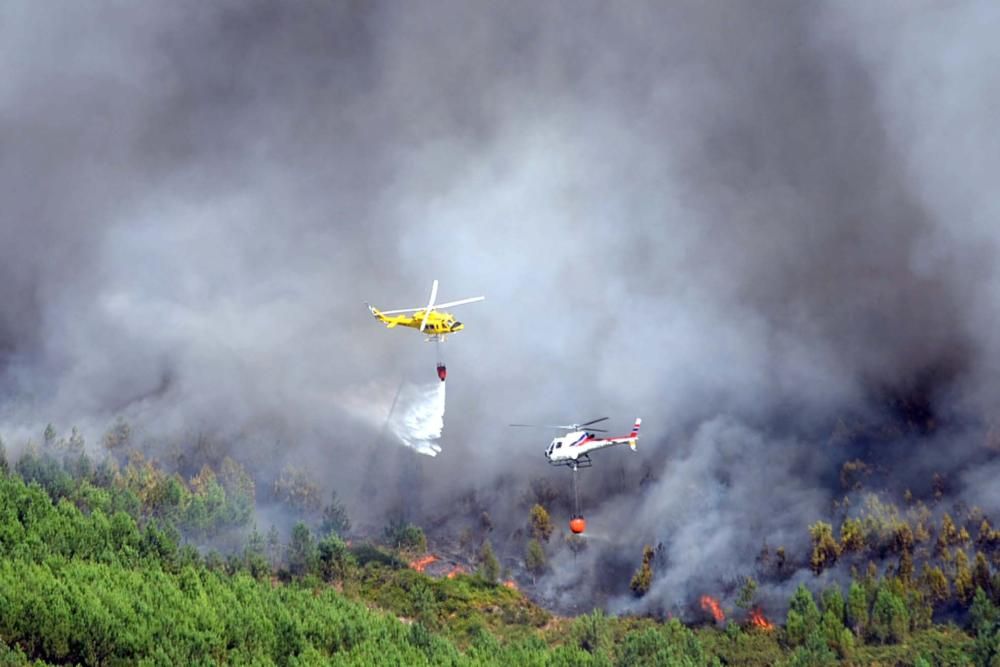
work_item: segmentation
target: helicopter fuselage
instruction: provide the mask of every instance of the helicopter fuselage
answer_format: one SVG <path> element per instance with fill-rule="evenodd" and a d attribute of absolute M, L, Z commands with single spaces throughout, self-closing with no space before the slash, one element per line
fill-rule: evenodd
<path fill-rule="evenodd" d="M 583 430 L 573 431 L 553 439 L 545 451 L 545 455 L 551 464 L 573 466 L 585 461 L 589 463 L 589 453 L 601 449 L 621 444 L 627 444 L 634 452 L 637 446 L 638 432 L 641 419 L 637 419 L 631 433 L 627 436 L 607 438 L 598 438 L 593 433 Z"/>

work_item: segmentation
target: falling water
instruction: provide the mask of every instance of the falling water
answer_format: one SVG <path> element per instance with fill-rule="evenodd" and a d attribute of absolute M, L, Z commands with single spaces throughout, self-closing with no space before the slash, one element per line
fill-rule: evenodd
<path fill-rule="evenodd" d="M 402 386 L 394 407 L 389 417 L 388 428 L 399 440 L 402 444 L 428 456 L 435 456 L 442 450 L 437 442 L 442 435 L 445 406 L 446 382 L 434 382 L 418 385 L 407 383 Z"/>

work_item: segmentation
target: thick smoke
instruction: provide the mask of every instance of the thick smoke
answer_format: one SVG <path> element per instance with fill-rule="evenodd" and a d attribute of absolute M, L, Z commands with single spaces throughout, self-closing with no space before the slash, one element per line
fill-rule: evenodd
<path fill-rule="evenodd" d="M 363 454 L 385 422 L 358 416 L 358 397 L 384 394 L 401 377 L 433 382 L 433 358 L 414 331 L 384 330 L 369 318 L 363 301 L 390 308 L 421 304 L 432 279 L 441 279 L 441 301 L 485 293 L 488 301 L 455 312 L 467 328 L 446 344 L 451 389 L 441 455 L 421 467 L 426 517 L 450 515 L 454 496 L 474 491 L 505 535 L 524 524 L 521 489 L 539 475 L 568 488 L 564 472 L 542 470 L 545 439 L 503 430 L 507 421 L 570 422 L 611 414 L 613 428 L 646 418 L 638 455 L 609 450 L 583 478 L 587 520 L 598 539 L 581 556 L 581 569 L 630 574 L 645 543 L 664 543 L 666 565 L 648 599 L 667 607 L 742 569 L 764 539 L 792 546 L 830 505 L 842 452 L 830 442 L 831 427 L 843 416 L 877 420 L 888 397 L 921 397 L 943 427 L 933 439 L 907 436 L 894 444 L 910 463 L 902 487 L 940 463 L 960 496 L 998 513 L 1000 502 L 983 472 L 997 466 L 984 436 L 997 400 L 1000 226 L 991 180 L 1000 159 L 992 111 L 998 100 L 1000 10 L 994 4 L 753 3 L 471 3 L 442 1 L 413 3 L 254 3 L 54 6 L 20 2 L 0 8 L 0 122 L 4 128 L 0 168 L 0 435 L 16 450 L 50 423 L 81 426 L 92 446 L 116 416 L 127 418 L 144 440 L 185 442 L 207 432 L 265 476 L 286 463 L 305 464 L 333 488 L 352 488 L 362 473 L 383 486 L 396 481 Z M 588 600 L 590 577 L 578 581 L 572 595 Z M 521 546 L 512 538 L 499 547 L 516 556 Z"/>

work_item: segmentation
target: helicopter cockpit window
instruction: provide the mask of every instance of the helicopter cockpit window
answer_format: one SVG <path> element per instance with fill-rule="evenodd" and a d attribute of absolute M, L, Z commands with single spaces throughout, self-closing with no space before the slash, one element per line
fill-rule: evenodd
<path fill-rule="evenodd" d="M 558 442 L 560 443 L 557 443 L 555 448 L 557 449 L 561 448 L 563 443 L 562 442 Z"/>

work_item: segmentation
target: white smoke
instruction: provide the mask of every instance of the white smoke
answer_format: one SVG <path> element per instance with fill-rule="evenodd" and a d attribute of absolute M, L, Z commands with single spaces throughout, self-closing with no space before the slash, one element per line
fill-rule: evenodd
<path fill-rule="evenodd" d="M 446 382 L 435 382 L 421 385 L 406 383 L 401 386 L 394 406 L 389 416 L 388 427 L 402 444 L 422 454 L 435 456 L 442 451 L 437 441 L 441 438 L 444 422 Z"/>

